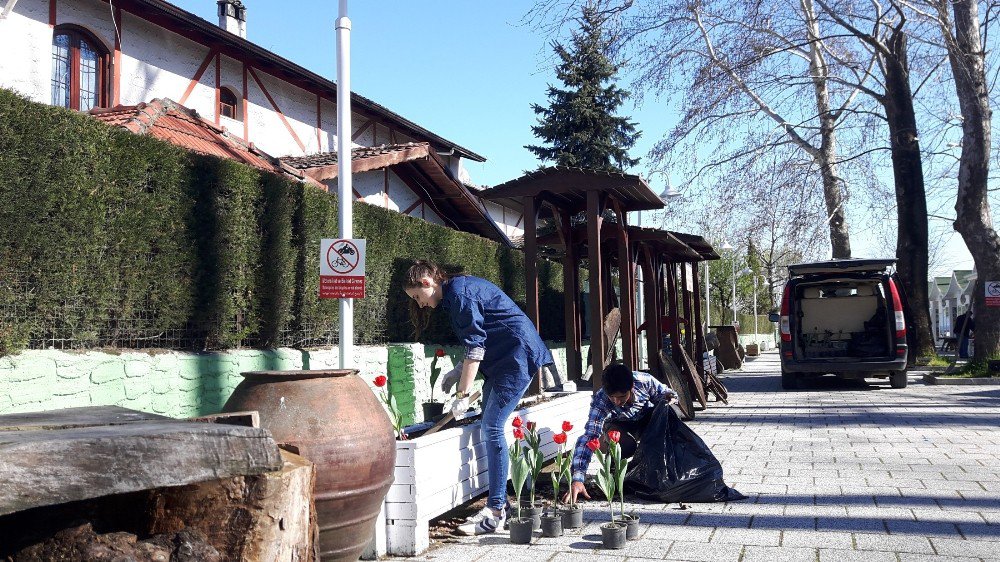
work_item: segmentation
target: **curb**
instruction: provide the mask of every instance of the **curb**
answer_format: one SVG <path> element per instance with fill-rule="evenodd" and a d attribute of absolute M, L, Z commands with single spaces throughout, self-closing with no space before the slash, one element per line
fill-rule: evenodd
<path fill-rule="evenodd" d="M 987 377 L 961 378 L 941 377 L 929 374 L 924 374 L 922 378 L 925 384 L 936 385 L 958 385 L 981 386 L 1000 386 L 1000 377 Z"/>

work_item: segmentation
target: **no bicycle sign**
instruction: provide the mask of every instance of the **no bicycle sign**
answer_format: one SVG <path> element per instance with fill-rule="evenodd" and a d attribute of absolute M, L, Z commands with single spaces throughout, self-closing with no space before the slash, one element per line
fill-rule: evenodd
<path fill-rule="evenodd" d="M 365 298 L 365 262 L 366 240 L 362 239 L 322 239 L 320 249 L 320 283 L 319 298 Z"/>

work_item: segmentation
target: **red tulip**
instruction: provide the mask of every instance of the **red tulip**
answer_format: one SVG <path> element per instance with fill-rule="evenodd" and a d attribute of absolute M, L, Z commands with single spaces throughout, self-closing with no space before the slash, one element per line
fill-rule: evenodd
<path fill-rule="evenodd" d="M 562 428 L 563 432 L 567 432 L 572 430 L 573 429 L 573 425 L 568 421 L 564 421 L 562 424 Z"/>
<path fill-rule="evenodd" d="M 567 440 L 567 434 L 565 432 L 553 435 L 553 439 L 554 443 L 559 444 L 564 444 Z"/>
<path fill-rule="evenodd" d="M 514 431 L 513 429 L 513 434 L 515 438 L 519 440 L 524 438 L 524 434 L 522 429 L 519 427 L 515 427 Z"/>
<path fill-rule="evenodd" d="M 437 350 L 436 348 L 435 355 L 437 357 L 443 357 L 445 356 L 445 352 L 443 349 L 439 348 Z"/>
<path fill-rule="evenodd" d="M 380 375 L 375 378 L 373 382 L 375 386 L 379 387 L 383 387 L 386 385 L 387 381 L 387 377 L 384 375 Z"/>
<path fill-rule="evenodd" d="M 537 426 L 536 422 L 529 421 L 528 423 L 527 421 L 526 427 L 528 431 L 533 431 L 535 430 Z"/>
<path fill-rule="evenodd" d="M 523 422 L 521 418 L 517 415 L 512 421 L 512 426 L 516 428 L 518 428 L 522 427 Z"/>
<path fill-rule="evenodd" d="M 586 443 L 586 446 L 592 451 L 596 451 L 600 448 L 600 444 L 599 440 L 595 438 L 596 439 L 592 439 Z"/>
<path fill-rule="evenodd" d="M 613 430 L 608 432 L 608 437 L 611 441 L 615 443 L 619 443 L 620 437 L 620 433 L 619 431 L 615 431 Z"/>

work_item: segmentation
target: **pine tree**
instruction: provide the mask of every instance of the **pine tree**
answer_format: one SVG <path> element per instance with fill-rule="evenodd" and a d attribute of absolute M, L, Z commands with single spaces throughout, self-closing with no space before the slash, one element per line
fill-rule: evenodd
<path fill-rule="evenodd" d="M 610 43 L 604 32 L 603 21 L 595 7 L 588 3 L 583 9 L 579 19 L 580 29 L 573 34 L 569 50 L 558 42 L 553 42 L 553 48 L 561 61 L 555 75 L 566 88 L 562 89 L 549 85 L 547 92 L 549 107 L 532 104 L 532 109 L 538 117 L 539 124 L 531 127 L 534 134 L 546 146 L 524 146 L 541 159 L 559 165 L 620 172 L 640 161 L 629 157 L 628 152 L 640 136 L 635 123 L 614 113 L 631 94 L 615 86 L 613 79 L 622 65 L 613 63 L 607 55 Z"/>

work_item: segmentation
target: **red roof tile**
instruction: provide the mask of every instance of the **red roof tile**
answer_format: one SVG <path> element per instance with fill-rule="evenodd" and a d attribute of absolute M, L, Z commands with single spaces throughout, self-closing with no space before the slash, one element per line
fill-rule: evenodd
<path fill-rule="evenodd" d="M 148 135 L 197 153 L 234 160 L 262 170 L 280 174 L 289 172 L 278 160 L 231 135 L 223 129 L 199 117 L 196 112 L 168 99 L 156 99 L 151 102 L 130 106 L 119 106 L 108 109 L 95 109 L 90 111 L 91 115 L 107 124 L 124 128 L 134 133 Z"/>

